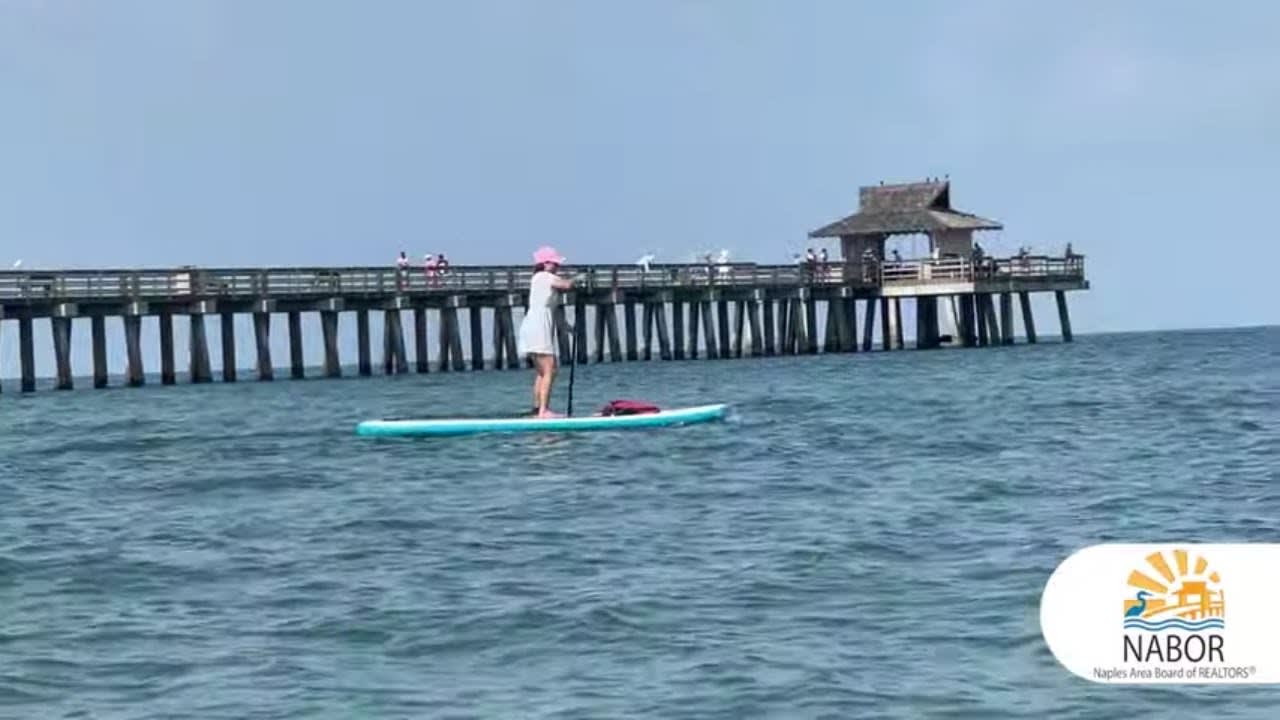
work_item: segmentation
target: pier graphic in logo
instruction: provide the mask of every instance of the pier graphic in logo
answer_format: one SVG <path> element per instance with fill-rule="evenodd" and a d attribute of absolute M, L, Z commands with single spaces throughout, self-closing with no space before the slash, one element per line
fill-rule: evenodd
<path fill-rule="evenodd" d="M 1124 629 L 1161 633 L 1175 631 L 1194 633 L 1223 629 L 1225 625 L 1225 594 L 1219 574 L 1211 568 L 1204 556 L 1191 557 L 1186 550 L 1176 549 L 1169 558 L 1164 552 L 1156 552 L 1146 556 L 1146 566 L 1135 569 L 1129 574 L 1127 582 L 1131 595 L 1123 602 L 1123 625 Z"/>

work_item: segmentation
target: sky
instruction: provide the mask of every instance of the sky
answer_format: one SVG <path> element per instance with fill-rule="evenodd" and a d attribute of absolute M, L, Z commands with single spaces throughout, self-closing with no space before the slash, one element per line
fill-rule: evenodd
<path fill-rule="evenodd" d="M 1084 256 L 1092 290 L 1070 296 L 1076 333 L 1268 324 L 1280 321 L 1272 281 L 1280 260 L 1276 232 L 1267 225 L 1280 161 L 1280 4 L 1161 2 L 898 2 L 686 0 L 680 2 L 239 0 L 0 0 L 0 268 L 20 258 L 26 267 L 229 266 L 390 263 L 397 252 L 447 252 L 453 263 L 524 263 L 536 246 L 549 242 L 576 262 L 631 262 L 648 250 L 668 262 L 723 248 L 740 261 L 785 262 L 811 244 L 805 233 L 856 210 L 859 185 L 950 176 L 954 207 L 1001 220 L 1006 229 L 979 238 L 990 253 L 1060 252 L 1068 241 Z"/>

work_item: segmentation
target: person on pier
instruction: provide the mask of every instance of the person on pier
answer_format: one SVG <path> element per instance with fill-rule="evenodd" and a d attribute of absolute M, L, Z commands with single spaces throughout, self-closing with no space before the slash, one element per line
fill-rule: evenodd
<path fill-rule="evenodd" d="M 518 346 L 520 355 L 530 357 L 536 373 L 533 391 L 535 413 L 539 417 L 561 417 L 549 409 L 551 389 L 557 370 L 553 313 L 557 297 L 555 292 L 568 290 L 573 287 L 573 280 L 559 277 L 556 272 L 565 260 L 554 248 L 543 246 L 534 253 L 534 271 L 530 284 L 528 310 L 521 323 L 518 335 Z"/>

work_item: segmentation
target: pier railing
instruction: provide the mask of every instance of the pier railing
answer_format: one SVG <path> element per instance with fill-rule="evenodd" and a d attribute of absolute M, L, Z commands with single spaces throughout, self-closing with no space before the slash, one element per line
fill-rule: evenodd
<path fill-rule="evenodd" d="M 1043 256 L 1015 256 L 1006 258 L 984 258 L 976 260 L 957 258 L 887 261 L 879 264 L 880 285 L 914 285 L 938 283 L 968 282 L 1009 278 L 1052 280 L 1082 280 L 1084 276 L 1084 256 L 1075 256 L 1064 258 L 1054 258 Z"/>
<path fill-rule="evenodd" d="M 527 289 L 532 272 L 528 266 L 460 266 L 434 271 L 415 268 L 378 267 L 306 268 L 191 268 L 132 270 L 98 270 L 0 271 L 0 300 L 66 301 L 110 299 L 252 298 L 285 297 L 481 292 L 519 292 Z M 695 286 L 792 287 L 823 285 L 887 286 L 961 282 L 1006 278 L 1083 280 L 1083 257 L 1053 258 L 1038 256 L 974 260 L 958 258 L 792 265 L 762 265 L 753 263 L 657 265 L 590 265 L 564 268 L 565 273 L 578 276 L 589 289 L 659 289 Z"/>

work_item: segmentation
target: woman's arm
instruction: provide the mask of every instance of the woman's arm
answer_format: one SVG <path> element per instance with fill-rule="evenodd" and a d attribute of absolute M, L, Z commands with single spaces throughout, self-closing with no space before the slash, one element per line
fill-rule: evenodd
<path fill-rule="evenodd" d="M 559 290 L 567 290 L 573 288 L 574 284 L 572 279 L 564 278 L 554 275 L 551 282 L 553 287 Z"/>

